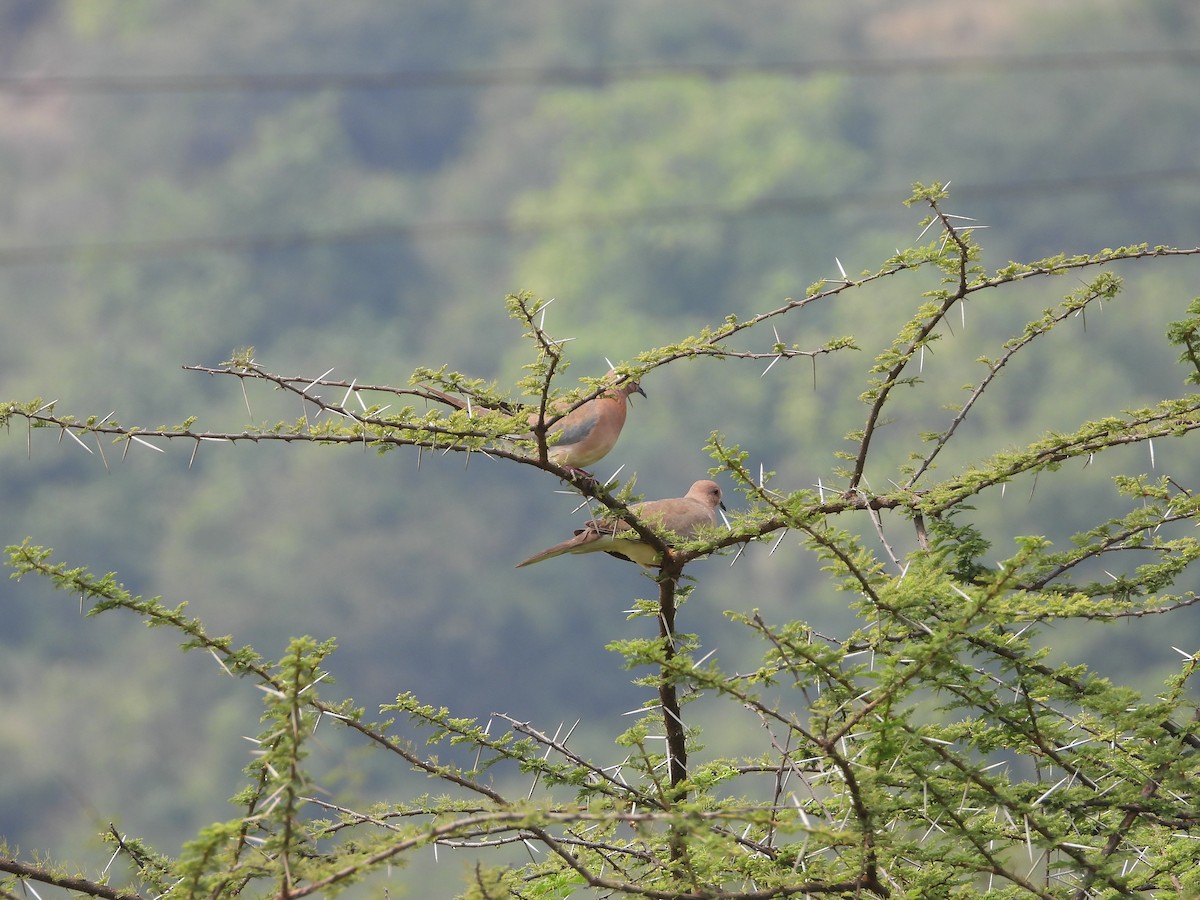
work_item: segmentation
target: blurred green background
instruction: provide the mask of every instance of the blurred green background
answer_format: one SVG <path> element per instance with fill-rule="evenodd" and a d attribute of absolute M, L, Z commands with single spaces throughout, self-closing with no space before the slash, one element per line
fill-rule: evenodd
<path fill-rule="evenodd" d="M 853 0 L 837 3 L 581 0 L 577 2 L 188 2 L 6 0 L 0 21 L 0 399 L 58 401 L 57 411 L 153 426 L 197 415 L 202 429 L 242 429 L 247 413 L 236 383 L 181 370 L 183 364 L 216 364 L 247 344 L 272 372 L 403 384 L 415 366 L 444 366 L 512 386 L 531 352 L 502 302 L 514 290 L 555 298 L 546 326 L 568 344 L 574 366 L 561 386 L 719 320 L 773 309 L 822 278 L 871 269 L 917 239 L 922 210 L 901 205 L 913 181 L 951 181 L 950 212 L 976 218 L 987 266 L 1138 242 L 1200 244 L 1200 8 L 1186 0 L 983 4 L 938 0 Z M 633 568 L 604 557 L 558 560 L 517 573 L 511 564 L 569 533 L 574 502 L 544 473 L 474 457 L 470 460 L 309 446 L 203 446 L 189 469 L 190 447 L 107 449 L 108 467 L 69 440 L 15 430 L 0 437 L 0 542 L 52 545 L 59 560 L 117 573 L 131 591 L 185 602 L 210 628 L 277 658 L 291 634 L 338 637 L 329 697 L 353 696 L 368 709 L 406 690 L 464 716 L 503 712 L 548 729 L 583 718 L 572 745 L 606 759 L 629 711 L 647 697 L 604 644 L 652 628 L 624 611 L 654 588 Z M 110 821 L 171 851 L 202 825 L 227 816 L 257 722 L 258 692 L 130 619 L 82 620 L 74 601 L 30 580 L 0 583 L 0 832 L 15 848 L 104 861 L 96 836 Z M 702 444 L 718 428 L 791 489 L 832 482 L 844 433 L 863 424 L 866 368 L 935 281 L 924 275 L 895 279 L 779 320 L 780 338 L 809 347 L 852 333 L 865 351 L 810 363 L 690 361 L 654 372 L 602 477 L 624 464 L 646 496 L 678 496 L 711 465 Z M 973 456 L 1180 391 L 1183 376 L 1161 334 L 1195 293 L 1199 264 L 1186 260 L 1120 267 L 1128 286 L 1119 301 L 1045 342 L 995 387 L 938 471 L 951 473 Z M 769 557 L 764 546 L 696 565 L 701 584 L 679 620 L 730 669 L 751 665 L 758 650 L 721 612 L 754 608 L 838 634 L 852 625 L 845 596 L 834 593 L 792 535 Z M 1074 275 L 974 299 L 964 324 L 926 357 L 923 388 L 901 398 L 869 475 L 885 485 L 923 430 L 939 428 L 981 370 L 975 361 L 1080 283 Z M 1015 486 L 977 514 L 988 533 L 1067 536 L 1113 510 L 1112 473 L 1149 470 L 1145 447 L 1098 461 L 1062 488 Z M 1195 615 L 1052 635 L 1058 653 L 1086 657 L 1146 690 L 1200 635 Z M 324 785 L 348 802 L 401 799 L 424 790 L 372 756 L 349 756 L 331 727 Z M 715 720 L 704 737 L 711 753 L 754 747 L 753 723 Z M 300 409 L 260 388 L 249 397 L 256 423 L 297 418 Z M 1156 469 L 1195 485 L 1193 455 L 1169 444 L 1156 446 Z M 901 523 L 888 524 L 900 550 L 911 544 Z M 769 330 L 746 345 L 770 350 Z"/>

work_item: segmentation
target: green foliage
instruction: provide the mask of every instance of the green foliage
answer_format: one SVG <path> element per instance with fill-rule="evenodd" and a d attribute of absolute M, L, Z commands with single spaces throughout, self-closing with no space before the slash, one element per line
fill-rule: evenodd
<path fill-rule="evenodd" d="M 1200 384 L 1200 298 L 1195 298 L 1189 304 L 1187 310 L 1189 318 L 1172 323 L 1168 331 L 1168 338 L 1170 342 L 1182 348 L 1178 361 L 1194 370 L 1188 373 L 1185 380 L 1189 384 Z"/>
<path fill-rule="evenodd" d="M 1018 330 L 943 429 L 922 435 L 887 490 L 871 491 L 865 475 L 899 388 L 928 389 L 912 371 L 956 304 L 1017 281 L 1151 255 L 1136 247 L 981 273 L 974 240 L 942 212 L 943 189 L 916 187 L 945 236 L 925 251 L 756 317 L 734 318 L 643 353 L 620 373 L 637 376 L 683 359 L 745 357 L 730 340 L 821 300 L 917 269 L 934 270 L 944 287 L 928 292 L 865 372 L 868 419 L 852 436 L 842 488 L 781 490 L 777 473 L 751 470 L 749 452 L 716 431 L 707 440 L 713 475 L 732 479 L 746 503 L 727 528 L 674 544 L 653 581 L 658 597 L 635 601 L 631 618 L 653 623 L 656 634 L 607 642 L 640 687 L 655 692 L 599 759 L 571 746 L 573 727 L 548 731 L 504 713 L 481 720 L 402 692 L 370 723 L 350 700 L 325 701 L 334 642 L 295 637 L 276 663 L 207 629 L 184 608 L 131 594 L 115 577 L 61 564 L 29 541 L 7 549 L 14 578 L 40 577 L 87 604 L 89 616 L 123 610 L 216 657 L 226 672 L 260 687 L 266 709 L 234 817 L 204 828 L 173 857 L 137 837 L 107 836 L 130 868 L 130 890 L 221 897 L 268 891 L 280 896 L 332 895 L 409 863 L 420 850 L 470 848 L 481 856 L 463 883 L 463 897 L 568 897 L 588 888 L 610 895 L 669 897 L 831 895 L 969 896 L 986 888 L 1000 895 L 1054 897 L 1177 891 L 1194 877 L 1194 782 L 1200 775 L 1200 719 L 1195 712 L 1196 654 L 1187 654 L 1151 696 L 1100 675 L 1079 659 L 1055 659 L 1046 640 L 1054 629 L 1180 613 L 1198 597 L 1174 592 L 1200 559 L 1200 496 L 1169 475 L 1116 475 L 1117 510 L 1074 534 L 1062 550 L 1041 534 L 1015 534 L 1007 558 L 989 559 L 996 546 L 975 520 L 991 489 L 1029 474 L 1061 479 L 1065 462 L 1171 436 L 1188 438 L 1200 422 L 1195 396 L 1173 397 L 1143 408 L 1106 412 L 1013 448 L 996 449 L 956 473 L 935 477 L 932 457 L 958 440 L 964 420 L 985 406 L 1001 375 L 1090 305 L 1116 296 L 1122 282 L 1106 270 Z M 633 483 L 599 485 L 547 461 L 545 427 L 520 435 L 531 409 L 549 416 L 551 400 L 577 403 L 603 389 L 595 378 L 563 396 L 554 385 L 568 363 L 562 343 L 544 329 L 545 301 L 519 293 L 506 302 L 534 349 L 516 402 L 494 385 L 443 368 L 418 368 L 404 389 L 274 375 L 244 350 L 211 374 L 296 394 L 329 416 L 230 433 L 194 431 L 195 420 L 157 430 L 123 426 L 109 418 L 65 416 L 40 401 L 7 404 L 4 416 L 73 437 L 142 442 L 268 440 L 475 452 L 563 477 L 594 503 L 620 511 Z M 821 633 L 801 617 L 731 609 L 726 620 L 759 649 L 753 666 L 728 671 L 697 634 L 676 627 L 697 584 L 693 559 L 762 542 L 777 545 L 794 531 L 830 586 L 847 596 L 857 621 L 844 634 Z M 318 791 L 313 751 L 319 725 L 435 782 L 435 793 L 356 806 Z M 712 733 L 696 723 L 717 707 L 758 733 L 757 752 L 738 756 L 706 751 Z M 914 547 L 898 552 L 883 532 L 885 515 L 912 530 Z M 6 858 L 9 873 L 62 884 L 59 872 Z M 425 413 L 364 400 L 377 394 L 442 405 Z M 1184 320 L 1168 332 L 1192 366 L 1193 323 Z M 341 403 L 308 393 L 316 385 L 345 388 Z M 109 897 L 103 884 L 82 879 L 79 891 Z M 800 352 L 777 340 L 771 355 Z M 539 847 L 531 859 L 509 851 Z M 1156 247 L 1155 258 L 1183 253 Z"/>
<path fill-rule="evenodd" d="M 668 79 L 651 87 L 637 82 L 618 84 L 606 91 L 564 90 L 548 94 L 536 110 L 533 127 L 565 135 L 548 161 L 554 182 L 546 189 L 528 192 L 517 205 L 523 215 L 596 218 L 619 223 L 632 207 L 654 209 L 659 215 L 634 227 L 643 251 L 634 258 L 623 252 L 624 228 L 587 232 L 560 228 L 542 238 L 521 260 L 514 277 L 522 284 L 550 284 L 567 296 L 592 295 L 594 302 L 605 303 L 607 272 L 620 268 L 634 296 L 655 297 L 654 306 L 630 307 L 626 313 L 647 324 L 672 313 L 689 315 L 693 304 L 729 287 L 761 284 L 774 278 L 795 239 L 776 229 L 763 229 L 751 243 L 739 238 L 737 228 L 719 216 L 702 223 L 673 211 L 707 203 L 709 186 L 718 184 L 731 207 L 741 208 L 768 201 L 773 196 L 804 193 L 807 173 L 818 170 L 830 173 L 826 190 L 851 183 L 865 165 L 861 152 L 840 134 L 840 99 L 847 88 L 835 78 L 790 79 L 753 74 L 712 84 L 690 78 Z M 709 314 L 725 313 L 705 301 L 704 308 Z M 664 132 L 675 135 L 670 143 L 660 140 Z"/>
<path fill-rule="evenodd" d="M 597 764 L 620 764 L 613 717 L 634 706 L 663 719 L 655 679 L 669 669 L 689 732 L 688 780 L 731 760 L 769 766 L 763 726 L 699 677 L 718 662 L 729 673 L 758 673 L 757 632 L 718 615 L 725 608 L 821 640 L 869 639 L 878 601 L 920 610 L 919 597 L 887 596 L 888 582 L 922 551 L 971 597 L 993 581 L 1017 534 L 1052 539 L 999 604 L 1049 667 L 1089 664 L 1115 681 L 1186 707 L 1190 676 L 1170 660 L 1190 650 L 1191 493 L 1197 480 L 1191 436 L 1139 429 L 1128 411 L 1151 410 L 1197 372 L 1185 300 L 1195 294 L 1195 262 L 1166 262 L 1158 243 L 1194 244 L 1197 183 L 1190 169 L 1200 91 L 1187 57 L 1200 23 L 1193 4 L 778 4 L 756 16 L 736 4 L 326 4 L 82 2 L 10 4 L 0 14 L 12 79 L 0 139 L 4 196 L 0 394 L 41 418 L 1 410 L 0 497 L 10 544 L 29 534 L 63 559 L 119 572 L 123 591 L 169 599 L 152 633 L 115 614 L 76 618 L 73 592 L 52 607 L 39 569 L 3 590 L 1 768 L 0 834 L 60 876 L 99 871 L 126 839 L 105 878 L 120 883 L 144 833 L 169 863 L 204 824 L 230 815 L 221 802 L 243 761 L 260 693 L 213 670 L 209 652 L 178 657 L 174 644 L 235 634 L 247 665 L 279 656 L 291 634 L 338 635 L 338 687 L 370 710 L 406 690 L 465 720 L 498 708 L 535 723 L 582 720 L 569 747 Z M 543 405 L 584 400 L 608 357 L 649 377 L 602 487 L 615 501 L 666 494 L 711 470 L 728 490 L 732 531 L 679 548 L 728 556 L 683 568 L 698 589 L 681 611 L 674 657 L 655 636 L 663 596 L 607 557 L 511 575 L 509 563 L 574 523 L 527 425 Z M 330 800 L 370 816 L 419 807 L 428 775 L 327 719 L 303 759 Z M 456 876 L 478 894 L 529 891 L 515 850 L 423 847 L 385 888 L 443 896 Z M 928 206 L 930 200 L 987 228 L 965 272 L 969 292 L 939 320 L 937 310 L 961 290 L 960 250 Z M 268 366 L 205 378 L 179 364 L 215 361 L 252 342 Z M 533 288 L 534 322 L 505 322 L 502 285 Z M 910 893 L 941 894 L 952 865 L 934 860 L 908 883 Z M 540 882 L 564 893 L 585 878 L 555 857 Z M 1041 460 L 1034 442 L 1077 435 L 1107 449 L 1073 455 L 1060 442 Z M 771 773 L 723 779 L 727 797 L 756 797 Z M 1187 858 L 1187 844 L 1146 834 L 1145 858 Z M 895 207 L 907 182 L 954 177 L 954 208 L 942 183 L 914 188 L 915 215 Z M 757 683 L 784 710 L 808 708 L 766 671 Z M 643 640 L 630 679 L 602 647 Z M 472 770 L 474 753 L 441 743 L 441 761 Z M 1120 304 L 1102 303 L 1095 275 L 1121 280 Z M 916 34 L 924 59 L 896 60 L 896 45 Z M 532 323 L 558 345 L 552 377 Z M 402 733 L 421 745 L 426 725 L 398 714 Z M 647 752 L 662 755 L 664 729 L 646 723 Z M 1183 340 L 1164 352 L 1160 332 L 1173 318 Z M 470 400 L 466 412 L 437 402 L 436 388 Z M 289 388 L 262 375 L 305 373 Z M 984 876 L 959 892 L 999 887 Z"/>

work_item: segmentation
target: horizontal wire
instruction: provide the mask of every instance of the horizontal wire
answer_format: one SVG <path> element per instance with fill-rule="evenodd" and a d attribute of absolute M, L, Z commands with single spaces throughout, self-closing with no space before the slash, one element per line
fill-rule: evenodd
<path fill-rule="evenodd" d="M 982 71 L 1021 74 L 1033 71 L 1124 68 L 1144 66 L 1200 66 L 1200 50 L 1146 50 L 1000 55 L 960 55 L 912 58 L 712 63 L 665 63 L 594 66 L 557 66 L 463 70 L 433 70 L 366 72 L 234 73 L 149 75 L 0 75 L 0 92 L 22 94 L 46 92 L 103 95 L 164 93 L 299 92 L 328 90 L 376 91 L 533 85 L 602 85 L 614 82 L 658 80 L 686 77 L 720 79 L 757 74 L 805 77 L 823 74 L 839 74 L 856 77 L 889 77 L 908 74 L 957 74 Z"/>
<path fill-rule="evenodd" d="M 317 245 L 358 244 L 404 240 L 444 239 L 494 234 L 532 234 L 565 229 L 592 229 L 693 220 L 736 220 L 758 216 L 827 213 L 852 206 L 896 206 L 909 194 L 908 190 L 878 190 L 847 192 L 836 196 L 774 197 L 736 206 L 712 204 L 682 204 L 594 214 L 535 218 L 502 217 L 379 225 L 321 231 L 301 231 L 242 235 L 68 242 L 52 244 L 0 247 L 0 268 L 27 265 L 56 265 L 101 259 L 151 259 L 194 255 L 206 252 L 249 253 Z M 1016 198 L 1071 193 L 1103 193 L 1161 186 L 1182 181 L 1200 181 L 1200 168 L 1184 168 L 1133 173 L 1085 175 L 1011 183 L 971 184 L 956 181 L 955 198 Z"/>

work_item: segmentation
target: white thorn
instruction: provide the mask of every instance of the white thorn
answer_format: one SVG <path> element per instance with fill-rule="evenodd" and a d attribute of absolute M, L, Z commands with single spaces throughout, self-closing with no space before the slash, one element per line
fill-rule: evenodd
<path fill-rule="evenodd" d="M 209 648 L 209 652 L 217 663 L 227 675 L 233 676 L 233 674 L 223 661 L 212 648 Z"/>
<path fill-rule="evenodd" d="M 91 455 L 94 455 L 92 450 L 76 435 L 72 432 L 70 428 L 65 428 L 64 431 L 70 436 L 87 452 Z"/>
<path fill-rule="evenodd" d="M 783 540 L 787 533 L 787 529 L 784 529 L 780 536 L 772 547 L 768 555 L 773 555 L 776 550 Z"/>
<path fill-rule="evenodd" d="M 106 456 L 98 433 L 92 433 L 97 443 L 97 449 L 99 452 L 106 471 L 110 471 L 107 462 Z"/>
<path fill-rule="evenodd" d="M 711 650 L 698 660 L 693 663 L 693 669 L 697 668 L 705 662 L 712 656 L 717 652 L 717 648 L 714 648 Z"/>
<path fill-rule="evenodd" d="M 644 713 L 650 713 L 660 708 L 660 704 L 653 704 L 652 706 L 636 708 L 620 714 L 622 717 Z"/>
<path fill-rule="evenodd" d="M 1034 806 L 1040 805 L 1045 800 L 1056 790 L 1068 781 L 1068 777 L 1063 777 L 1033 802 Z"/>
<path fill-rule="evenodd" d="M 331 373 L 333 372 L 335 367 L 332 367 L 308 384 L 308 386 L 303 389 L 301 393 L 305 393 Z"/>
<path fill-rule="evenodd" d="M 298 692 L 297 696 L 305 692 L 326 678 L 329 674 L 328 672 L 324 672 Z"/>
<path fill-rule="evenodd" d="M 165 450 L 142 439 L 135 435 L 131 435 L 132 440 L 136 441 L 160 453 L 165 453 Z"/>

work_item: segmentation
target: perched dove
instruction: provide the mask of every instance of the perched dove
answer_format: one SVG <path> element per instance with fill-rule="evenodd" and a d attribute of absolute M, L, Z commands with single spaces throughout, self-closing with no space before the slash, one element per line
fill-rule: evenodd
<path fill-rule="evenodd" d="M 518 564 L 521 568 L 562 554 L 604 552 L 649 568 L 659 565 L 659 552 L 648 544 L 623 519 L 611 518 L 588 521 L 585 527 L 576 531 L 574 537 L 538 553 Z M 692 538 L 700 528 L 717 523 L 717 507 L 723 508 L 721 488 L 711 480 L 701 480 L 694 483 L 684 497 L 647 501 L 631 505 L 630 509 L 638 519 L 659 532 L 672 532 L 682 538 Z"/>
<path fill-rule="evenodd" d="M 557 465 L 579 472 L 606 456 L 616 444 L 626 420 L 628 397 L 635 392 L 645 397 L 645 392 L 636 381 L 631 380 L 609 388 L 603 393 L 566 414 L 549 428 L 548 436 L 560 435 L 548 449 L 548 458 Z M 610 370 L 605 379 L 611 382 L 615 379 L 615 371 Z M 536 414 L 529 417 L 530 426 L 535 426 L 538 418 Z"/>
<path fill-rule="evenodd" d="M 626 420 L 628 399 L 634 392 L 646 396 L 645 392 L 636 381 L 630 380 L 616 385 L 617 374 L 611 368 L 604 378 L 606 382 L 613 385 L 597 396 L 562 416 L 547 429 L 547 436 L 552 439 L 558 436 L 548 448 L 548 459 L 559 466 L 586 475 L 582 468 L 597 462 L 609 453 L 617 442 Z M 466 401 L 430 388 L 424 389 L 458 409 L 467 409 Z M 570 407 L 560 401 L 547 409 L 547 419 Z M 536 427 L 539 415 L 533 412 L 527 420 L 531 427 Z"/>

